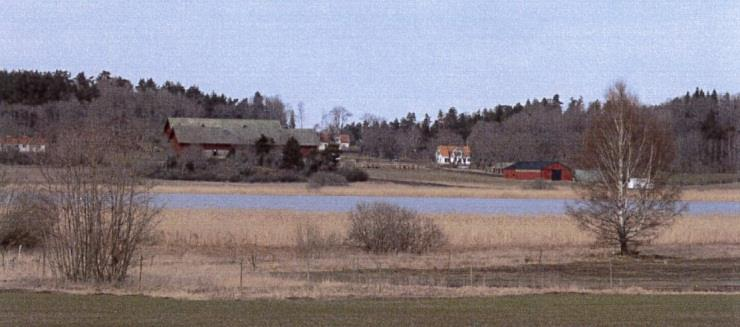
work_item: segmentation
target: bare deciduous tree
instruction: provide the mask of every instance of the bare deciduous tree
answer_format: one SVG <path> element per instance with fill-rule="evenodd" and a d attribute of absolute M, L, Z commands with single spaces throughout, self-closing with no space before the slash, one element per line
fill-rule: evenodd
<path fill-rule="evenodd" d="M 304 128 L 305 116 L 305 111 L 304 104 L 303 102 L 299 102 L 297 106 L 297 120 L 298 118 L 300 128 Z"/>
<path fill-rule="evenodd" d="M 636 97 L 628 91 L 624 83 L 619 82 L 609 90 L 605 108 L 595 116 L 585 136 L 582 160 L 582 166 L 596 170 L 597 178 L 576 185 L 582 199 L 568 208 L 568 212 L 582 228 L 595 233 L 601 242 L 619 246 L 621 254 L 634 254 L 637 246 L 654 238 L 662 227 L 670 225 L 675 217 L 685 209 L 679 202 L 680 188 L 669 183 L 671 165 L 675 152 L 670 130 L 660 123 L 650 111 L 641 107 Z M 629 185 L 632 178 L 640 179 L 639 187 L 631 190 Z"/>
<path fill-rule="evenodd" d="M 341 106 L 337 106 L 332 108 L 329 112 L 323 116 L 324 125 L 333 133 L 339 133 L 344 126 L 349 120 L 353 115 L 352 113 L 345 108 Z"/>
<path fill-rule="evenodd" d="M 45 190 L 52 201 L 52 208 L 49 213 L 52 225 L 44 240 L 49 255 L 51 267 L 60 275 L 70 280 L 104 282 L 123 281 L 126 277 L 128 268 L 141 243 L 153 228 L 158 210 L 147 191 L 152 187 L 143 177 L 142 166 L 146 165 L 146 151 L 141 147 L 143 136 L 126 132 L 128 127 L 110 124 L 90 123 L 66 134 L 57 143 L 48 164 L 42 169 L 46 181 Z"/>

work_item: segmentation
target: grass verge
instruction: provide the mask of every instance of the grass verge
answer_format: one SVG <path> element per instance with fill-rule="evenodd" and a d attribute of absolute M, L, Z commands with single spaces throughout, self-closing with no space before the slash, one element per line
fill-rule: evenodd
<path fill-rule="evenodd" d="M 337 326 L 364 326 L 408 325 L 431 326 L 464 325 L 535 325 L 560 326 L 587 325 L 591 326 L 616 325 L 652 326 L 657 325 L 684 326 L 704 325 L 719 326 L 736 326 L 740 321 L 739 309 L 740 295 L 640 295 L 556 294 L 446 299 L 408 299 L 290 300 L 226 301 L 188 301 L 137 296 L 77 295 L 50 293 L 33 293 L 12 291 L 0 293 L 0 325 L 91 326 L 167 325 L 190 326 L 277 325 L 300 326 L 308 325 Z"/>

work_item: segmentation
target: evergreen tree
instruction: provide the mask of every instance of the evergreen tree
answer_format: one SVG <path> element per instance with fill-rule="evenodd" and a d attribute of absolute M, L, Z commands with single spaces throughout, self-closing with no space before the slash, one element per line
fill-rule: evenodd
<path fill-rule="evenodd" d="M 282 161 L 281 168 L 286 169 L 302 169 L 304 165 L 299 142 L 293 137 L 290 137 L 287 141 L 282 154 Z"/>
<path fill-rule="evenodd" d="M 295 115 L 294 111 L 291 110 L 289 113 L 289 120 L 288 127 L 292 129 L 294 129 L 296 128 Z"/>
<path fill-rule="evenodd" d="M 263 133 L 255 143 L 255 150 L 258 157 L 258 164 L 262 167 L 264 164 L 264 157 L 271 151 L 274 146 L 274 140 L 270 138 L 267 138 Z"/>
<path fill-rule="evenodd" d="M 336 170 L 341 154 L 341 150 L 339 150 L 339 146 L 336 144 L 331 144 L 326 147 L 324 151 L 321 152 L 321 157 L 320 170 L 326 170 L 331 171 Z"/>
<path fill-rule="evenodd" d="M 420 124 L 421 134 L 422 132 L 422 137 L 425 141 L 426 140 L 432 137 L 431 125 L 431 119 L 429 115 L 425 113 L 423 121 Z"/>
<path fill-rule="evenodd" d="M 87 78 L 83 72 L 80 72 L 75 78 L 75 82 L 77 90 L 75 95 L 79 101 L 91 101 L 95 98 L 99 96 L 99 91 L 92 78 Z"/>

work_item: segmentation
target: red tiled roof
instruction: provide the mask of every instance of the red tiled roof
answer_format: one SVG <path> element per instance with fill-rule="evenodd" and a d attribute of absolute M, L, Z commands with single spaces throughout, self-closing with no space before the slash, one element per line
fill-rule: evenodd
<path fill-rule="evenodd" d="M 328 133 L 322 133 L 319 135 L 320 141 L 320 142 L 329 143 L 333 140 L 331 140 L 331 135 Z"/>
<path fill-rule="evenodd" d="M 471 152 L 469 146 L 445 145 L 438 145 L 437 150 L 442 156 L 447 157 L 449 156 L 451 152 L 453 152 L 462 148 L 464 157 L 465 156 L 470 156 Z"/>
<path fill-rule="evenodd" d="M 0 144 L 9 145 L 17 145 L 21 144 L 26 145 L 46 145 L 46 140 L 42 138 L 38 137 L 20 136 L 6 136 L 1 138 L 0 139 Z"/>

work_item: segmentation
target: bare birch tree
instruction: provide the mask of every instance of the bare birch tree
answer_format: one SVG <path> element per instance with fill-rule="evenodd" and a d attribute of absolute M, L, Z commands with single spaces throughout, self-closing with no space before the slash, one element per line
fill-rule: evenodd
<path fill-rule="evenodd" d="M 646 109 L 641 107 L 636 96 L 628 92 L 624 83 L 618 82 L 609 90 L 605 107 L 597 114 L 585 134 L 582 159 L 582 166 L 595 170 L 597 178 L 575 185 L 582 199 L 568 208 L 568 213 L 583 229 L 595 233 L 602 243 L 619 246 L 622 255 L 636 253 L 637 246 L 656 237 L 663 227 L 668 226 L 685 208 L 679 201 L 680 190 L 677 186 L 669 184 L 670 170 L 675 152 L 670 129 L 663 125 Z M 636 189 L 628 188 L 632 178 L 638 178 L 640 182 Z"/>
<path fill-rule="evenodd" d="M 298 118 L 300 128 L 304 128 L 305 118 L 305 111 L 304 104 L 303 102 L 299 102 L 297 106 L 297 120 Z"/>
<path fill-rule="evenodd" d="M 353 115 L 352 113 L 345 108 L 341 106 L 337 106 L 332 108 L 329 112 L 322 117 L 324 125 L 334 134 L 338 134 L 345 125 Z"/>
<path fill-rule="evenodd" d="M 142 242 L 154 226 L 158 210 L 147 191 L 152 187 L 142 175 L 141 166 L 146 161 L 145 150 L 141 147 L 143 135 L 126 133 L 128 129 L 125 125 L 110 127 L 114 124 L 91 124 L 68 132 L 56 143 L 52 154 L 42 171 L 46 180 L 45 189 L 53 203 L 50 213 L 52 225 L 44 240 L 52 269 L 67 280 L 80 281 L 113 282 L 123 281 L 127 275 L 127 270 Z"/>

